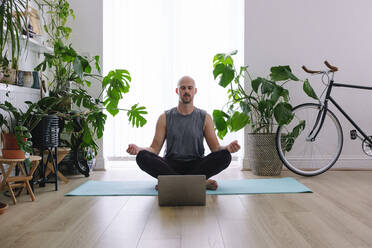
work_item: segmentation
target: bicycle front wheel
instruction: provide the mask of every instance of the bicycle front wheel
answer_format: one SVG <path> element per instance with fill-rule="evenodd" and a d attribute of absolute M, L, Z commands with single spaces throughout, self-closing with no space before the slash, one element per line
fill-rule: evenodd
<path fill-rule="evenodd" d="M 297 106 L 293 109 L 294 119 L 287 125 L 279 126 L 277 130 L 276 139 L 276 147 L 280 158 L 286 167 L 293 172 L 303 176 L 314 176 L 323 173 L 333 166 L 339 157 L 343 146 L 343 134 L 341 126 L 336 116 L 328 109 L 323 124 L 317 136 L 313 139 L 309 138 L 309 135 L 314 128 L 321 106 L 320 104 L 307 103 Z"/>

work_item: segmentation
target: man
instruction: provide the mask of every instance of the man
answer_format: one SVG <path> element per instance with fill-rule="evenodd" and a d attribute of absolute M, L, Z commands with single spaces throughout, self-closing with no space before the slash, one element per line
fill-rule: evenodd
<path fill-rule="evenodd" d="M 207 189 L 215 190 L 218 186 L 217 182 L 209 178 L 219 173 L 223 170 L 227 168 L 231 161 L 231 153 L 237 152 L 241 147 L 236 140 L 225 146 L 220 146 L 215 133 L 213 120 L 210 115 L 203 110 L 194 107 L 193 100 L 194 96 L 197 92 L 194 80 L 188 76 L 184 76 L 179 80 L 176 92 L 179 96 L 179 101 L 178 106 L 163 113 L 159 118 L 157 122 L 155 136 L 150 147 L 144 148 L 131 143 L 128 147 L 127 152 L 132 155 L 137 155 L 136 159 L 137 163 L 141 169 L 156 178 L 160 175 L 169 175 L 184 174 L 205 175 L 207 179 L 206 185 Z M 212 153 L 204 157 L 204 151 L 203 140 L 204 136 Z M 165 141 L 167 139 L 165 157 L 163 158 L 158 155 Z"/>

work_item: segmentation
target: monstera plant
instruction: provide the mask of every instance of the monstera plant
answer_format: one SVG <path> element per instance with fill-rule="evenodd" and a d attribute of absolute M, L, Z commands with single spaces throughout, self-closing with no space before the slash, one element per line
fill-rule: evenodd
<path fill-rule="evenodd" d="M 44 59 L 34 70 L 42 72 L 48 84 L 50 101 L 54 99 L 61 99 L 60 104 L 56 105 L 52 111 L 61 117 L 64 123 L 65 131 L 69 137 L 63 140 L 65 144 L 73 149 L 78 148 L 88 155 L 88 150 L 93 150 L 96 154 L 98 150 L 97 140 L 102 137 L 108 112 L 113 116 L 117 115 L 120 111 L 126 112 L 129 120 L 134 127 L 142 127 L 146 122 L 144 115 L 147 114 L 145 107 L 134 104 L 126 108 L 119 108 L 119 102 L 123 101 L 126 94 L 129 92 L 132 79 L 129 71 L 122 69 L 113 69 L 103 76 L 100 66 L 100 56 L 87 56 L 79 53 L 69 41 L 69 37 L 72 31 L 67 25 L 69 18 L 75 19 L 74 11 L 70 7 L 68 0 L 35 0 L 43 14 L 44 25 L 43 28 L 48 37 L 48 41 L 54 51 L 49 53 L 44 53 Z M 95 95 L 90 94 L 87 89 L 96 83 L 95 89 L 99 88 L 99 93 Z"/>
<path fill-rule="evenodd" d="M 273 150 L 272 155 L 274 158 L 269 160 L 266 164 L 275 164 L 273 161 L 277 156 L 275 148 L 275 131 L 278 125 L 288 124 L 293 119 L 292 108 L 289 91 L 286 87 L 287 84 L 292 83 L 303 82 L 303 89 L 306 94 L 311 97 L 316 98 L 314 91 L 307 80 L 302 81 L 293 74 L 289 65 L 274 66 L 270 68 L 270 73 L 268 78 L 260 77 L 254 78 L 249 74 L 247 66 L 242 66 L 237 70 L 235 67 L 233 57 L 238 51 L 233 52 L 224 54 L 215 54 L 213 61 L 213 74 L 215 79 L 219 78 L 219 85 L 227 89 L 227 102 L 223 109 L 213 110 L 213 118 L 218 134 L 221 139 L 229 132 L 234 132 L 243 128 L 248 125 L 249 129 L 246 139 L 248 142 L 247 147 L 249 160 L 263 161 L 267 158 L 268 151 Z M 289 142 L 297 137 L 305 124 L 301 121 L 287 137 L 288 141 L 288 149 L 292 148 Z M 266 170 L 275 170 L 275 173 L 267 172 L 261 168 L 252 169 L 258 175 L 272 175 L 280 173 L 281 167 L 281 163 L 279 158 L 277 162 L 279 169 L 270 168 Z M 257 155 L 260 151 L 260 146 L 258 139 L 262 139 L 264 143 L 268 143 L 270 147 L 262 148 L 261 154 Z M 244 82 L 248 82 L 248 87 L 244 87 Z"/>

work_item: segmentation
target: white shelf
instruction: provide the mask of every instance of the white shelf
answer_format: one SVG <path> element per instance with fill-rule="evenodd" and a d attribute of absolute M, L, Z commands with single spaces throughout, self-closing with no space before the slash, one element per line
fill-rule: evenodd
<path fill-rule="evenodd" d="M 49 53 L 53 53 L 53 49 L 50 47 L 44 45 L 38 41 L 33 38 L 29 38 L 28 41 L 28 49 L 29 49 L 34 52 L 38 53 L 42 53 L 46 52 Z M 24 46 L 26 43 L 26 36 L 22 35 L 22 42 Z"/>
<path fill-rule="evenodd" d="M 28 45 L 27 49 L 40 54 L 41 53 L 47 52 L 48 53 L 53 53 L 53 48 L 47 46 L 41 43 L 41 42 L 34 38 L 29 38 L 28 41 Z M 20 40 L 20 45 L 23 46 L 21 49 L 23 49 L 25 45 L 26 43 L 26 35 L 21 35 Z M 10 40 L 10 36 L 8 36 L 9 41 Z M 4 26 L 4 32 L 6 31 Z M 9 47 L 9 44 L 8 45 Z"/>
<path fill-rule="evenodd" d="M 27 87 L 20 86 L 8 84 L 8 87 L 6 84 L 2 83 L 0 83 L 0 92 L 3 91 L 8 91 L 12 92 L 23 93 L 35 95 L 40 95 L 40 89 L 31 88 Z"/>

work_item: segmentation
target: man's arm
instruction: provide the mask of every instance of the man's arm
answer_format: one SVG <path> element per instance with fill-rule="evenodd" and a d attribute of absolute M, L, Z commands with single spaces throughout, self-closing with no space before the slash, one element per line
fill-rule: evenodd
<path fill-rule="evenodd" d="M 128 153 L 132 155 L 136 155 L 142 150 L 146 150 L 151 152 L 157 155 L 159 154 L 162 147 L 164 143 L 166 135 L 166 117 L 164 112 L 159 118 L 156 125 L 156 129 L 154 138 L 152 143 L 150 147 L 138 147 L 137 145 L 133 144 L 129 144 L 127 151 Z"/>
<path fill-rule="evenodd" d="M 237 141 L 232 141 L 229 145 L 225 146 L 221 146 L 218 141 L 214 129 L 214 124 L 212 119 L 210 115 L 206 113 L 206 117 L 204 125 L 204 136 L 209 147 L 212 152 L 216 152 L 217 151 L 226 149 L 227 150 L 231 153 L 237 152 L 240 148 L 240 146 Z"/>

